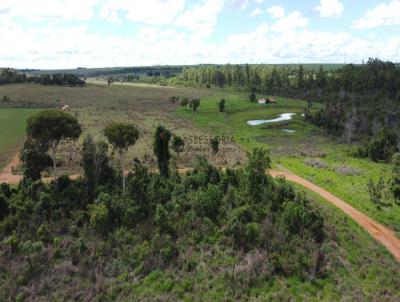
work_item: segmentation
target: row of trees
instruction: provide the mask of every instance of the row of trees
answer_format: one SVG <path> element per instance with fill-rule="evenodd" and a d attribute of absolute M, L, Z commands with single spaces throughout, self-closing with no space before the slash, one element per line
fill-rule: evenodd
<path fill-rule="evenodd" d="M 73 74 L 68 74 L 66 73 L 62 74 L 58 73 L 53 75 L 45 74 L 38 76 L 28 76 L 24 73 L 16 71 L 17 70 L 7 68 L 0 71 L 0 84 L 28 83 L 36 83 L 44 85 L 74 86 L 84 86 L 86 82 Z"/>
<path fill-rule="evenodd" d="M 321 99 L 329 93 L 334 93 L 341 90 L 349 93 L 354 92 L 364 94 L 368 92 L 374 92 L 379 91 L 393 98 L 400 90 L 400 70 L 391 62 L 385 62 L 378 59 L 369 59 L 366 64 L 358 65 L 349 64 L 337 69 L 329 70 L 325 70 L 321 65 L 317 71 L 314 67 L 304 68 L 303 65 L 296 66 L 262 65 L 232 65 L 214 66 L 203 65 L 192 67 L 184 68 L 182 75 L 182 79 L 189 85 L 199 86 L 214 85 L 221 87 L 226 86 L 254 88 L 257 91 L 264 92 L 270 94 L 287 94 L 304 92 L 317 94 L 322 92 Z"/>

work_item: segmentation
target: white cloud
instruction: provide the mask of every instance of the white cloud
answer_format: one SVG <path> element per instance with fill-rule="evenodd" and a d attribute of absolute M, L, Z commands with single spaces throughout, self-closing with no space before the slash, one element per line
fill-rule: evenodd
<path fill-rule="evenodd" d="M 256 0 L 254 1 L 258 4 L 262 4 L 266 1 L 264 0 Z"/>
<path fill-rule="evenodd" d="M 374 37 L 358 38 L 345 31 L 331 32 L 318 31 L 308 28 L 309 20 L 298 11 L 292 11 L 273 21 L 260 24 L 255 30 L 239 34 L 231 34 L 226 39 L 212 40 L 208 35 L 214 31 L 218 18 L 224 7 L 224 0 L 207 0 L 184 9 L 171 4 L 170 9 L 157 21 L 160 11 L 154 12 L 154 17 L 150 17 L 149 8 L 144 7 L 140 18 L 129 16 L 134 20 L 144 20 L 140 23 L 138 32 L 122 33 L 112 33 L 94 32 L 87 22 L 72 26 L 73 23 L 58 22 L 58 15 L 64 20 L 77 17 L 68 12 L 60 12 L 55 8 L 50 11 L 38 13 L 38 11 L 21 13 L 22 8 L 18 3 L 26 0 L 12 1 L 0 0 L 0 66 L 39 68 L 73 68 L 79 66 L 93 67 L 106 66 L 125 66 L 167 64 L 229 63 L 261 63 L 340 62 L 346 61 L 358 62 L 369 57 L 379 57 L 385 60 L 400 61 L 400 33 L 389 38 L 383 37 Z M 129 9 L 110 9 L 115 16 L 106 15 L 115 21 L 121 21 L 128 18 Z M 32 25 L 13 18 L 14 15 L 33 20 L 47 17 L 46 21 Z M 93 14 L 93 5 L 83 14 L 77 16 L 82 20 Z M 132 26 L 128 21 L 121 26 Z M 101 8 L 101 2 L 96 6 Z"/>
<path fill-rule="evenodd" d="M 250 16 L 254 17 L 252 16 L 257 16 L 263 13 L 261 9 L 259 8 L 255 8 L 257 9 L 254 9 L 250 15 Z"/>
<path fill-rule="evenodd" d="M 399 61 L 400 57 L 398 50 L 400 46 L 400 36 L 386 40 L 366 39 L 359 39 L 344 31 L 334 32 L 313 31 L 305 28 L 291 29 L 278 32 L 274 30 L 275 24 L 270 25 L 263 23 L 257 29 L 250 33 L 231 35 L 227 43 L 223 44 L 214 55 L 216 62 L 220 63 L 229 61 L 231 63 L 300 63 L 317 63 L 315 62 L 327 63 L 349 61 L 357 63 L 368 57 L 379 57 L 385 60 Z"/>
<path fill-rule="evenodd" d="M 383 3 L 377 5 L 374 9 L 368 10 L 364 16 L 358 20 L 355 21 L 352 26 L 359 29 L 366 28 L 373 28 L 386 25 L 400 25 L 400 0 L 394 0 L 387 4 Z"/>
<path fill-rule="evenodd" d="M 274 24 L 270 27 L 275 31 L 279 31 L 278 32 L 290 30 L 298 28 L 303 28 L 307 26 L 309 22 L 309 21 L 306 17 L 302 16 L 300 12 L 296 11 L 292 11 L 287 15 L 286 16 L 281 18 Z"/>
<path fill-rule="evenodd" d="M 319 13 L 321 17 L 334 18 L 336 18 L 342 16 L 344 9 L 344 7 L 342 3 L 338 0 L 320 0 L 320 3 L 313 9 Z"/>
<path fill-rule="evenodd" d="M 29 0 L 0 0 L 0 15 L 7 15 L 7 17 L 20 17 L 29 21 L 41 21 L 48 18 L 51 18 L 55 20 L 89 20 L 93 18 L 95 6 L 99 4 L 101 0 L 87 0 L 83 1 L 79 0 L 37 0 L 33 1 Z"/>
<path fill-rule="evenodd" d="M 170 24 L 183 9 L 184 7 L 184 0 L 135 0 L 131 1 L 127 0 L 105 0 L 100 10 L 100 17 L 110 21 L 115 21 L 117 16 L 123 16 L 128 20 L 132 22 L 155 25 Z"/>
<path fill-rule="evenodd" d="M 177 26 L 183 27 L 189 30 L 194 31 L 201 36 L 208 36 L 213 32 L 216 25 L 219 13 L 221 12 L 224 6 L 224 0 L 204 0 L 201 4 L 197 4 L 193 6 L 178 16 L 174 24 Z"/>
<path fill-rule="evenodd" d="M 274 18 L 282 18 L 285 14 L 285 10 L 282 6 L 274 5 L 276 6 L 272 6 L 266 11 Z"/>

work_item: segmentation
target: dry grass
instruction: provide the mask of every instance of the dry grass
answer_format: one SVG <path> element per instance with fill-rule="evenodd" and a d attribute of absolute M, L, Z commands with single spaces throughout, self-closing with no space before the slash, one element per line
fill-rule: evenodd
<path fill-rule="evenodd" d="M 152 166 L 156 165 L 153 156 L 152 141 L 155 128 L 160 124 L 164 125 L 175 134 L 188 138 L 186 142 L 185 151 L 177 158 L 178 166 L 191 166 L 196 155 L 205 155 L 214 165 L 234 165 L 245 160 L 245 155 L 236 144 L 221 145 L 219 155 L 213 155 L 207 139 L 211 136 L 211 132 L 196 127 L 189 122 L 172 114 L 180 104 L 172 104 L 168 102 L 169 96 L 178 96 L 192 98 L 202 97 L 212 94 L 211 90 L 188 88 L 175 88 L 156 86 L 130 85 L 94 85 L 90 84 L 82 88 L 78 88 L 51 86 L 45 86 L 33 84 L 0 85 L 0 96 L 6 95 L 13 101 L 7 106 L 26 107 L 60 108 L 66 104 L 70 106 L 69 112 L 77 117 L 83 128 L 84 132 L 78 142 L 65 142 L 60 145 L 57 157 L 62 167 L 58 173 L 79 171 L 80 148 L 83 138 L 89 133 L 99 139 L 104 139 L 102 132 L 103 127 L 112 121 L 128 122 L 135 124 L 140 132 L 140 140 L 129 150 L 128 157 L 131 162 L 136 157 Z M 202 138 L 200 142 L 188 141 L 192 138 Z"/>

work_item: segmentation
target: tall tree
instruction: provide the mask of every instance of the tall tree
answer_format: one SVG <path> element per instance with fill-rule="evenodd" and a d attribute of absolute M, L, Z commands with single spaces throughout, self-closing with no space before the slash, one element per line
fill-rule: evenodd
<path fill-rule="evenodd" d="M 58 144 L 64 139 L 77 139 L 82 132 L 81 127 L 76 118 L 64 112 L 58 110 L 48 109 L 50 110 L 45 110 L 38 113 L 29 118 L 27 122 L 27 130 L 26 130 L 28 138 L 39 142 L 43 146 L 47 146 L 51 148 L 52 152 L 53 167 L 56 171 L 56 159 L 55 155 Z"/>
<path fill-rule="evenodd" d="M 197 110 L 200 105 L 200 99 L 193 99 L 190 103 L 190 107 L 191 107 L 193 111 L 197 111 Z"/>
<path fill-rule="evenodd" d="M 172 148 L 176 153 L 178 157 L 181 152 L 183 152 L 185 144 L 184 140 L 180 137 L 176 135 L 175 135 L 172 140 Z"/>
<path fill-rule="evenodd" d="M 297 72 L 297 86 L 299 89 L 303 89 L 304 87 L 304 70 L 303 65 L 300 65 Z"/>
<path fill-rule="evenodd" d="M 219 110 L 220 112 L 224 112 L 225 108 L 225 99 L 221 99 L 219 102 L 218 107 L 219 105 Z"/>
<path fill-rule="evenodd" d="M 393 155 L 393 157 L 392 161 L 393 165 L 392 176 L 390 182 L 390 189 L 392 193 L 396 203 L 400 200 L 400 153 L 397 153 Z"/>
<path fill-rule="evenodd" d="M 113 122 L 105 127 L 103 131 L 105 136 L 109 142 L 117 152 L 119 156 L 122 176 L 122 187 L 123 195 L 125 195 L 126 189 L 126 179 L 125 175 L 126 159 L 126 154 L 130 146 L 135 144 L 139 137 L 139 132 L 135 126 L 131 124 Z"/>
<path fill-rule="evenodd" d="M 213 137 L 210 141 L 211 149 L 212 147 L 213 154 L 217 154 L 219 151 L 219 138 L 217 137 Z"/>
<path fill-rule="evenodd" d="M 39 142 L 28 138 L 25 142 L 22 150 L 20 154 L 20 158 L 23 162 L 24 174 L 24 178 L 32 181 L 41 180 L 41 173 L 51 161 L 51 158 L 47 155 L 48 147 L 47 145 L 43 145 Z"/>
<path fill-rule="evenodd" d="M 98 185 L 101 175 L 111 169 L 108 164 L 109 159 L 107 155 L 108 149 L 107 143 L 100 141 L 96 143 L 91 135 L 88 135 L 83 142 L 81 156 L 82 154 L 82 165 L 83 167 L 85 180 L 88 188 L 88 194 L 90 199 L 94 198 L 94 194 Z"/>
<path fill-rule="evenodd" d="M 157 158 L 158 166 L 161 176 L 168 178 L 169 176 L 169 161 L 171 157 L 169 150 L 169 143 L 171 136 L 170 131 L 163 126 L 159 125 L 156 130 L 154 135 L 153 148 L 154 153 Z"/>

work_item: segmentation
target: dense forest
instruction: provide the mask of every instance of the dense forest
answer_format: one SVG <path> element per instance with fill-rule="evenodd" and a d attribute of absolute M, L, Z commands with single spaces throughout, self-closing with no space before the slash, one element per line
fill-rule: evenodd
<path fill-rule="evenodd" d="M 44 74 L 39 76 L 35 76 L 29 75 L 28 77 L 25 73 L 19 72 L 13 69 L 8 68 L 0 70 L 0 84 L 30 83 L 37 83 L 43 85 L 73 86 L 81 86 L 85 85 L 85 81 L 72 74 L 66 74 L 68 73 L 60 74 L 58 73 L 50 75 L 48 74 Z"/>
<path fill-rule="evenodd" d="M 124 176 L 123 154 L 139 137 L 134 125 L 113 123 L 103 129 L 107 142 L 97 142 L 90 136 L 84 140 L 82 148 L 83 176 L 76 180 L 62 176 L 48 183 L 40 181 L 40 172 L 52 162 L 47 154 L 56 141 L 67 138 L 76 138 L 82 133 L 76 119 L 66 113 L 46 109 L 29 119 L 27 129 L 27 140 L 21 155 L 24 162 L 25 178 L 16 189 L 4 184 L 0 185 L 0 238 L 0 263 L 7 263 L 0 271 L 0 300 L 7 300 L 11 297 L 38 299 L 93 300 L 122 299 L 127 296 L 135 299 L 135 292 L 121 283 L 122 277 L 134 283 L 157 271 L 171 271 L 187 280 L 198 270 L 217 268 L 222 271 L 227 293 L 232 298 L 243 297 L 251 286 L 259 281 L 279 276 L 294 277 L 306 280 L 324 277 L 327 267 L 321 247 L 325 239 L 324 218 L 310 206 L 309 201 L 283 179 L 275 180 L 264 172 L 270 167 L 269 153 L 262 149 L 255 149 L 249 154 L 247 163 L 240 169 L 222 171 L 210 165 L 205 158 L 198 157 L 194 170 L 183 175 L 170 166 L 170 140 L 174 135 L 160 125 L 154 135 L 154 154 L 157 159 L 160 172 L 151 172 L 136 159 L 128 175 Z M 121 157 L 121 166 L 119 171 L 112 166 L 108 150 L 112 146 Z M 234 260 L 250 256 L 252 264 L 238 269 Z M 89 284 L 98 284 L 89 291 L 84 288 Z M 202 289 L 186 288 L 191 294 Z M 224 263 L 212 263 L 222 259 L 232 259 Z M 219 250 L 213 257 L 207 253 L 212 250 Z M 38 131 L 39 125 L 49 130 Z M 204 262 L 210 256 L 212 261 Z M 104 283 L 100 278 L 109 280 Z"/>
<path fill-rule="evenodd" d="M 399 137 L 400 131 L 400 68 L 391 62 L 385 62 L 378 59 L 369 59 L 365 64 L 359 65 L 350 64 L 333 70 L 325 70 L 322 66 L 317 70 L 313 68 L 304 68 L 301 64 L 297 67 L 286 66 L 254 65 L 199 66 L 183 69 L 182 79 L 186 85 L 208 87 L 212 85 L 220 87 L 228 86 L 245 89 L 252 93 L 250 100 L 256 101 L 255 94 L 258 93 L 283 96 L 308 100 L 308 105 L 305 109 L 305 116 L 308 121 L 326 129 L 330 133 L 336 136 L 342 137 L 348 142 L 357 139 L 375 141 L 368 141 L 364 149 L 357 152 L 359 156 L 369 156 L 375 160 L 388 160 L 391 154 L 399 150 L 400 141 Z M 321 102 L 325 103 L 325 108 L 315 112 L 312 109 L 313 102 Z M 375 145 L 382 145 L 382 148 L 376 148 Z M 381 152 L 385 153 L 380 156 Z"/>

